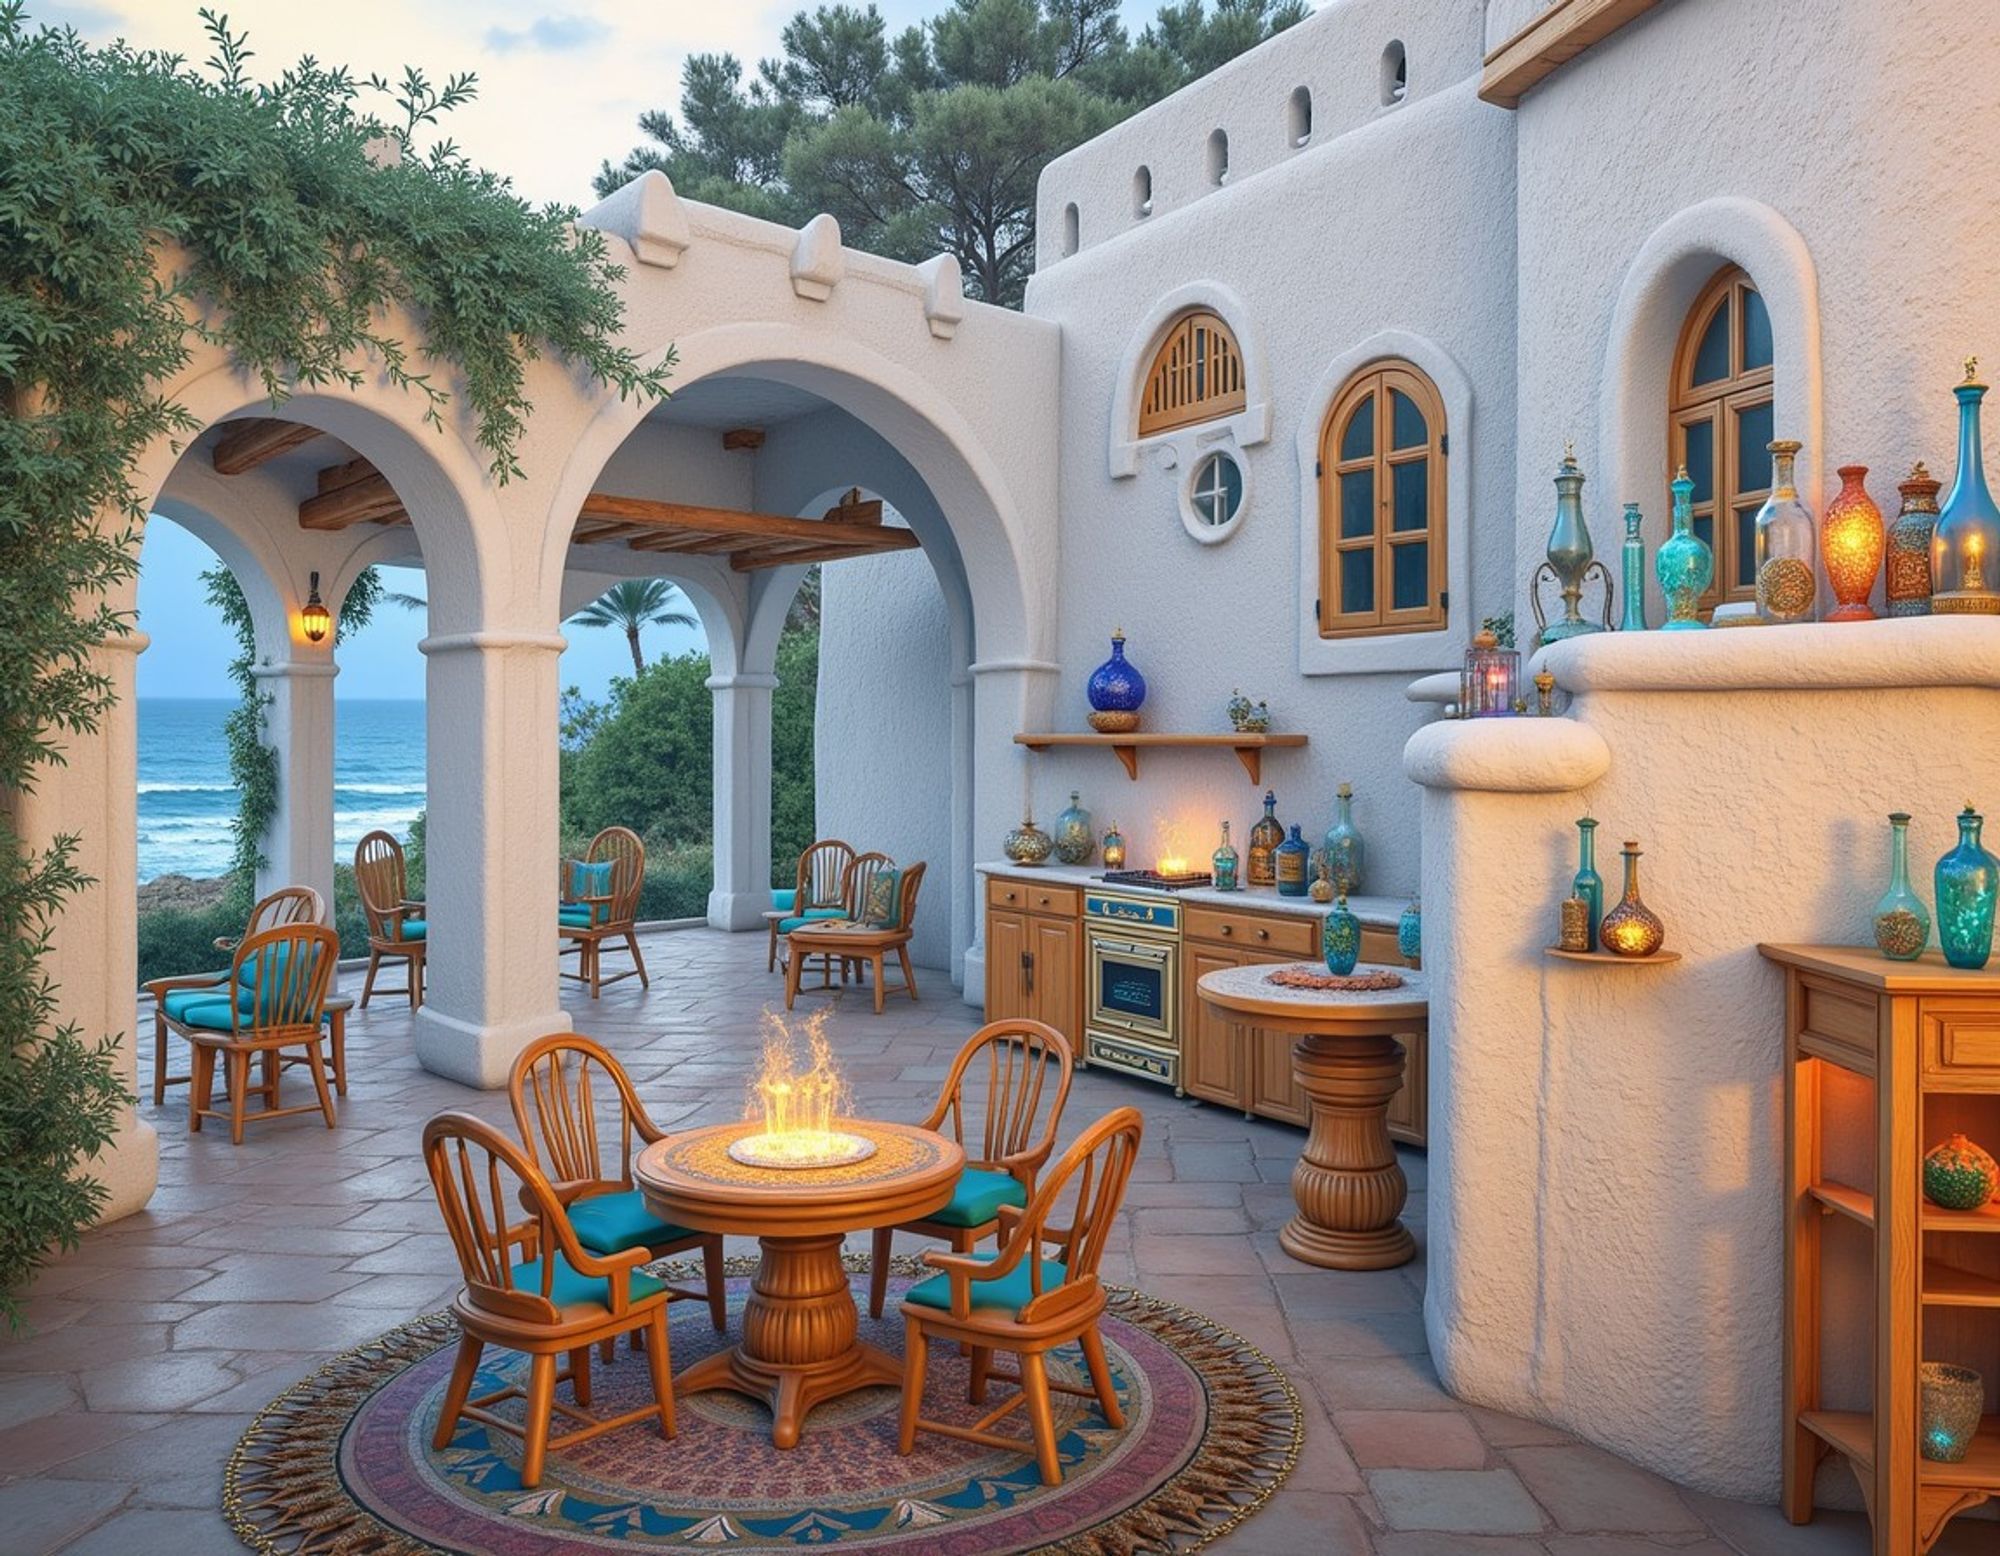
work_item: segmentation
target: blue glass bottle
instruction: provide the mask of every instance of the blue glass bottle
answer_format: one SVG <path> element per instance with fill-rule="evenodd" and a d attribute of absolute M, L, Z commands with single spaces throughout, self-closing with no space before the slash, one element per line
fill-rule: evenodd
<path fill-rule="evenodd" d="M 1932 538 L 1932 613 L 2000 614 L 2000 507 L 1996 507 L 1983 473 L 1979 406 L 1988 387 L 1976 379 L 1976 359 L 1967 359 L 1965 380 L 1954 389 L 1960 412 L 1956 474 Z"/>
<path fill-rule="evenodd" d="M 1970 970 L 1982 969 L 1990 958 L 1995 919 L 1996 897 L 2000 897 L 2000 861 L 1981 846 L 1982 817 L 1969 802 L 1959 817 L 1959 844 L 1937 862 L 1934 879 L 1937 929 L 1941 949 L 1949 965 Z"/>
<path fill-rule="evenodd" d="M 1398 952 L 1405 960 L 1413 965 L 1421 958 L 1421 908 L 1419 900 L 1413 899 L 1403 911 L 1399 921 L 1397 938 Z"/>
<path fill-rule="evenodd" d="M 1633 502 L 1625 505 L 1624 514 L 1625 534 L 1621 553 L 1622 571 L 1623 609 L 1619 628 L 1620 632 L 1641 632 L 1647 630 L 1645 595 L 1645 543 L 1641 533 L 1642 516 L 1639 503 Z"/>
<path fill-rule="evenodd" d="M 1360 919 L 1348 909 L 1345 895 L 1341 894 L 1336 900 L 1333 910 L 1326 915 L 1322 927 L 1322 951 L 1329 971 L 1339 977 L 1352 973 L 1359 959 L 1361 939 Z"/>
<path fill-rule="evenodd" d="M 1362 882 L 1364 854 L 1363 841 L 1353 821 L 1351 812 L 1352 786 L 1343 782 L 1336 791 L 1336 820 L 1328 830 L 1323 841 L 1328 875 L 1336 893 L 1342 895 L 1359 892 Z"/>
<path fill-rule="evenodd" d="M 1683 464 L 1672 483 L 1672 534 L 1655 555 L 1655 573 L 1666 600 L 1668 614 L 1661 630 L 1705 629 L 1707 625 L 1699 616 L 1699 601 L 1714 577 L 1714 558 L 1711 549 L 1691 528 L 1691 494 L 1695 486 Z"/>
<path fill-rule="evenodd" d="M 1275 849 L 1274 864 L 1277 893 L 1284 896 L 1305 897 L 1308 893 L 1310 847 L 1303 840 L 1300 826 L 1296 823 L 1291 826 L 1288 838 Z"/>
<path fill-rule="evenodd" d="M 1594 865 L 1594 834 L 1598 823 L 1592 818 L 1586 817 L 1578 820 L 1580 864 L 1572 883 L 1571 896 L 1584 899 L 1589 905 L 1587 950 L 1596 950 L 1603 908 L 1603 882 Z"/>
<path fill-rule="evenodd" d="M 1124 647 L 1126 639 L 1121 629 L 1113 629 L 1110 658 L 1094 670 L 1087 684 L 1087 696 L 1093 710 L 1119 714 L 1137 714 L 1147 694 L 1145 678 L 1125 657 Z"/>

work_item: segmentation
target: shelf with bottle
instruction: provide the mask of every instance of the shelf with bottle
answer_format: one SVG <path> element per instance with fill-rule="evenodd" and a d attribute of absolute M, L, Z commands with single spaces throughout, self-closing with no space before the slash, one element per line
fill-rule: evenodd
<path fill-rule="evenodd" d="M 1305 733 L 1269 733 L 1181 734 L 1133 732 L 1124 733 L 1044 732 L 1015 734 L 1015 743 L 1039 754 L 1058 747 L 1110 748 L 1124 766 L 1129 778 L 1136 780 L 1139 774 L 1140 749 L 1232 749 L 1253 783 L 1262 783 L 1262 757 L 1265 750 L 1305 748 L 1309 741 Z"/>

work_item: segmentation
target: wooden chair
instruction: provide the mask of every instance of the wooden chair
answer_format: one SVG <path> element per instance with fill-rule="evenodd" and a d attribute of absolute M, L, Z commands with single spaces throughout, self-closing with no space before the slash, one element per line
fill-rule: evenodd
<path fill-rule="evenodd" d="M 1057 1030 L 1033 1020 L 1018 1018 L 990 1022 L 975 1032 L 955 1057 L 936 1107 L 921 1127 L 941 1132 L 949 1121 L 952 1136 L 966 1152 L 966 1164 L 947 1207 L 926 1218 L 874 1230 L 869 1313 L 882 1317 L 894 1234 L 898 1229 L 947 1240 L 954 1252 L 965 1254 L 998 1229 L 1001 1207 L 1025 1208 L 1033 1197 L 1037 1174 L 1052 1153 L 1074 1071 L 1074 1054 L 1067 1040 Z M 983 1054 L 985 1090 L 977 1140 L 967 1141 L 967 1072 Z"/>
<path fill-rule="evenodd" d="M 424 902 L 407 899 L 407 876 L 403 848 L 391 834 L 378 830 L 365 835 L 357 844 L 354 867 L 357 888 L 364 916 L 370 955 L 359 1006 L 365 1010 L 373 992 L 378 969 L 384 960 L 402 960 L 408 965 L 405 990 L 384 989 L 384 993 L 407 993 L 412 1010 L 422 1003 L 427 934 Z"/>
<path fill-rule="evenodd" d="M 814 917 L 798 920 L 794 927 L 801 924 L 815 928 L 833 925 L 855 925 L 861 923 L 869 888 L 878 877 L 896 869 L 895 861 L 885 853 L 872 851 L 855 854 L 848 864 L 843 879 L 838 910 L 819 910 Z M 834 987 L 835 958 L 827 954 L 807 957 L 807 964 L 816 959 L 821 970 L 820 990 L 829 990 Z M 837 965 L 842 985 L 859 975 L 859 963 L 843 957 Z M 786 960 L 791 956 L 789 931 L 786 940 Z"/>
<path fill-rule="evenodd" d="M 857 855 L 852 846 L 835 838 L 815 841 L 799 857 L 795 889 L 787 912 L 768 915 L 767 972 L 776 966 L 779 941 L 800 923 L 845 917 L 847 871 Z"/>
<path fill-rule="evenodd" d="M 548 1449 L 566 1447 L 651 1417 L 658 1420 L 663 1438 L 675 1436 L 665 1285 L 638 1269 L 651 1256 L 641 1247 L 601 1258 L 579 1245 L 556 1192 L 524 1152 L 495 1128 L 465 1113 L 447 1112 L 430 1119 L 423 1134 L 424 1159 L 466 1283 L 452 1304 L 462 1332 L 455 1365 L 432 1440 L 435 1451 L 448 1448 L 463 1416 L 523 1440 L 522 1487 L 537 1487 Z M 591 1346 L 642 1330 L 655 1402 L 601 1422 L 589 1417 Z M 481 1354 L 488 1343 L 530 1356 L 530 1383 L 471 1398 Z M 526 1399 L 526 1423 L 516 1424 L 488 1407 L 513 1398 Z M 559 1438 L 549 1436 L 555 1412 L 585 1424 Z M 576 1409 L 554 1400 L 556 1384 L 570 1382 Z M 524 1220 L 508 1219 L 525 1208 Z"/>
<path fill-rule="evenodd" d="M 918 996 L 908 952 L 916 903 L 926 865 L 921 861 L 901 871 L 897 914 L 893 924 L 878 928 L 857 922 L 837 921 L 802 925 L 790 932 L 785 1005 L 790 1010 L 798 993 L 802 964 L 815 954 L 846 963 L 867 964 L 872 968 L 874 1013 L 880 1014 L 884 1006 L 884 961 L 892 952 L 900 961 L 904 987 L 914 1002 Z"/>
<path fill-rule="evenodd" d="M 578 971 L 562 975 L 588 984 L 592 999 L 598 998 L 603 987 L 636 975 L 644 987 L 649 987 L 649 979 L 636 936 L 636 916 L 645 870 L 645 849 L 639 836 L 626 827 L 607 827 L 589 845 L 584 860 L 566 862 L 558 915 L 558 935 L 568 943 L 561 954 L 577 953 Z M 607 979 L 602 975 L 602 953 L 605 942 L 622 940 L 634 966 Z M 585 870 L 609 864 L 608 883 L 603 890 L 577 891 L 579 865 Z"/>
<path fill-rule="evenodd" d="M 1144 1120 L 1135 1108 L 1122 1107 L 1087 1129 L 1050 1171 L 1025 1210 L 1005 1206 L 999 1213 L 1003 1242 L 994 1256 L 927 1251 L 923 1262 L 941 1272 L 912 1287 L 903 1300 L 906 1342 L 899 1451 L 908 1456 L 919 1428 L 988 1446 L 1017 1449 L 1023 1444 L 991 1430 L 1006 1414 L 1026 1404 L 1041 1480 L 1051 1487 L 1061 1482 L 1051 1392 L 1093 1398 L 1112 1429 L 1125 1425 L 1097 1325 L 1107 1299 L 1097 1271 L 1140 1146 Z M 934 1339 L 957 1341 L 971 1350 L 970 1403 L 983 1404 L 990 1379 L 1016 1383 L 1020 1391 L 968 1427 L 923 1419 L 920 1414 L 929 1343 Z M 1050 1382 L 1045 1363 L 1047 1352 L 1072 1342 L 1080 1345 L 1093 1386 L 1088 1389 Z M 1068 1194 L 1073 1214 L 1067 1228 L 1049 1227 L 1050 1215 Z M 1014 1352 L 1019 1370 L 1002 1374 L 991 1366 L 994 1350 Z"/>
<path fill-rule="evenodd" d="M 727 1325 L 722 1235 L 692 1231 L 657 1219 L 647 1209 L 630 1171 L 636 1146 L 662 1139 L 621 1065 L 598 1043 L 577 1034 L 557 1033 L 532 1043 L 513 1061 L 507 1086 L 515 1120 L 530 1161 L 543 1168 L 580 1244 L 591 1253 L 606 1257 L 643 1247 L 653 1259 L 699 1247 L 704 1265 L 704 1283 L 701 1289 L 669 1287 L 669 1297 L 706 1301 L 714 1327 L 720 1332 Z M 616 1152 L 607 1164 L 599 1127 L 600 1117 L 608 1124 L 614 1113 L 617 1121 Z"/>
<path fill-rule="evenodd" d="M 155 1000 L 153 1099 L 155 1106 L 163 1105 L 167 1086 L 186 1083 L 190 1076 L 168 1074 L 168 1020 L 194 1001 L 212 998 L 221 992 L 230 974 L 219 971 L 210 973 L 169 977 L 147 981 L 143 988 Z M 216 951 L 233 954 L 243 939 L 260 931 L 293 923 L 325 923 L 324 905 L 318 893 L 307 886 L 284 887 L 259 900 L 252 908 L 242 936 L 215 938 Z"/>
<path fill-rule="evenodd" d="M 241 1144 L 245 1122 L 320 1110 L 329 1129 L 336 1121 L 320 1047 L 325 1038 L 326 997 L 339 952 L 338 934 L 326 926 L 295 922 L 246 936 L 237 948 L 229 976 L 229 989 L 183 1005 L 178 1015 L 166 1016 L 167 1027 L 190 1042 L 193 1054 L 189 1118 L 190 1132 L 199 1132 L 205 1117 L 229 1117 L 233 1144 Z M 280 1056 L 289 1048 L 300 1049 L 317 1094 L 317 1103 L 278 1107 Z M 257 1113 L 246 1113 L 251 1060 L 264 1055 L 263 1077 L 256 1089 L 265 1104 Z M 228 1109 L 211 1106 L 215 1063 L 218 1055 L 224 1060 Z"/>

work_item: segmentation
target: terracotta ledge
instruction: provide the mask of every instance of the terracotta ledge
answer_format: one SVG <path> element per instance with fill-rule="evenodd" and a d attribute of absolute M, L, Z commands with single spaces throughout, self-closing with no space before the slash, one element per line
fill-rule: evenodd
<path fill-rule="evenodd" d="M 1567 718 L 1507 717 L 1433 722 L 1419 729 L 1404 746 L 1403 765 L 1406 776 L 1426 788 L 1525 793 L 1560 793 L 1581 790 L 1603 776 L 1610 766 L 1611 753 L 1603 737 L 1590 727 Z"/>
<path fill-rule="evenodd" d="M 1531 669 L 1551 669 L 1561 689 L 1573 693 L 1620 691 L 1735 692 L 1765 690 L 1844 690 L 1901 688 L 2000 688 L 2000 617 L 1933 617 L 1855 623 L 1710 629 L 1702 632 L 1600 634 L 1567 640 L 1537 652 Z"/>

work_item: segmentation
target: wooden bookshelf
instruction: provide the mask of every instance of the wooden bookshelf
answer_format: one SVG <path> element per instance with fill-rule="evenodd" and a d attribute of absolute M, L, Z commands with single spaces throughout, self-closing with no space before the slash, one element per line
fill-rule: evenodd
<path fill-rule="evenodd" d="M 1969 1211 L 1946 1211 L 1921 1196 L 1921 1160 L 1928 1147 L 1952 1131 L 2000 1147 L 2000 964 L 1978 973 L 1949 968 L 1935 952 L 1914 963 L 1895 963 L 1857 948 L 1765 945 L 1759 950 L 1786 973 L 1786 1186 L 1784 1384 L 1788 1426 L 1783 1447 L 1783 1510 L 1795 1525 L 1812 1519 L 1815 1471 L 1829 1454 L 1840 1455 L 1860 1483 L 1871 1513 L 1875 1556 L 1924 1556 L 1956 1515 L 2000 1495 L 2000 1239 L 2000 1204 Z M 1987 1380 L 1987 1415 L 1964 1461 L 1949 1464 L 1921 1457 L 1919 1366 L 1928 1360 L 1971 1366 Z M 1823 1350 L 1854 1334 L 1839 1327 L 1861 1318 L 1871 1339 L 1865 1399 L 1823 1400 Z M 1848 1297 L 1865 1286 L 1872 1296 L 1872 1315 L 1822 1293 L 1834 1280 Z"/>
<path fill-rule="evenodd" d="M 1130 779 L 1137 780 L 1140 750 L 1166 748 L 1193 749 L 1232 749 L 1255 785 L 1262 782 L 1261 761 L 1264 750 L 1304 748 L 1309 738 L 1303 733 L 1271 733 L 1183 734 L 1134 731 L 1120 734 L 1081 732 L 1016 734 L 1014 742 L 1038 753 L 1057 747 L 1095 747 L 1111 749 L 1124 766 Z"/>

